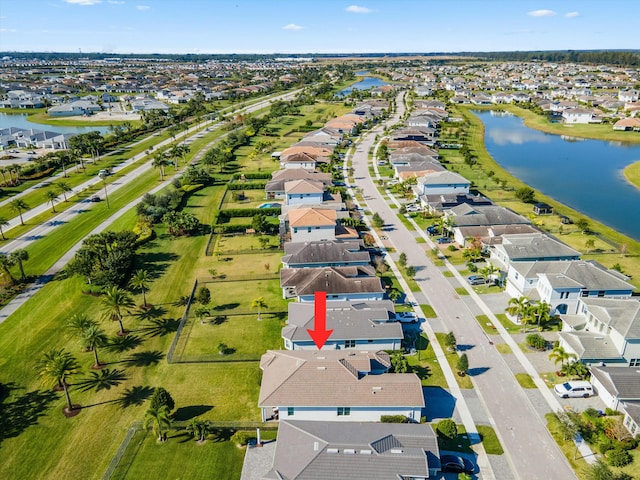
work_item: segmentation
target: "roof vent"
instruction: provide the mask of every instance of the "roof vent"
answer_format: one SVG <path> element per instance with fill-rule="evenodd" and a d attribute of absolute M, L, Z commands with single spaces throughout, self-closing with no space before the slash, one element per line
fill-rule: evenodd
<path fill-rule="evenodd" d="M 371 455 L 372 453 L 372 451 L 370 450 L 360 450 L 359 454 L 360 453 L 362 455 Z"/>
<path fill-rule="evenodd" d="M 319 366 L 318 365 L 317 370 L 319 370 L 323 371 L 327 369 L 327 367 L 325 366 Z"/>
<path fill-rule="evenodd" d="M 401 449 L 397 449 L 397 448 L 395 449 L 390 449 L 390 453 L 395 454 L 402 454 L 403 452 L 403 450 Z"/>
<path fill-rule="evenodd" d="M 339 453 L 339 449 L 333 448 L 328 448 L 326 451 L 326 452 L 331 454 L 335 454 Z"/>
<path fill-rule="evenodd" d="M 355 449 L 344 449 L 343 452 L 345 454 L 349 454 L 351 455 L 356 453 Z"/>
<path fill-rule="evenodd" d="M 319 449 L 319 442 L 317 441 L 315 441 L 313 445 L 314 445 L 314 451 L 318 451 Z"/>

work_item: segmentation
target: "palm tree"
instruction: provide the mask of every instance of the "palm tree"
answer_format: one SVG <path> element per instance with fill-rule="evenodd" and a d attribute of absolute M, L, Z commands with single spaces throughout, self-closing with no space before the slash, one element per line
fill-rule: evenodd
<path fill-rule="evenodd" d="M 8 171 L 10 170 L 6 167 L 0 167 L 0 175 L 2 176 L 3 184 L 3 185 L 8 186 L 8 184 L 6 180 L 6 173 L 10 172 Z"/>
<path fill-rule="evenodd" d="M 547 322 L 551 319 L 550 310 L 550 305 L 546 301 L 542 301 L 542 302 L 536 305 L 532 309 L 532 314 L 534 318 L 537 322 L 537 327 L 540 332 L 541 329 L 541 324 Z"/>
<path fill-rule="evenodd" d="M 257 308 L 258 312 L 258 318 L 257 318 L 260 322 L 261 318 L 261 310 L 263 309 L 267 309 L 268 307 L 267 303 L 265 301 L 264 297 L 260 297 L 255 299 L 254 299 L 251 305 L 251 309 Z"/>
<path fill-rule="evenodd" d="M 97 369 L 103 366 L 100 362 L 98 356 L 98 348 L 105 346 L 108 342 L 108 338 L 104 331 L 100 326 L 94 323 L 86 328 L 83 332 L 82 337 L 82 341 L 84 348 L 88 351 L 93 351 L 94 355 L 95 363 L 92 368 Z"/>
<path fill-rule="evenodd" d="M 51 204 L 53 213 L 56 213 L 55 206 L 55 202 L 58 198 L 58 194 L 53 190 L 49 190 L 45 192 L 45 196 L 47 199 Z"/>
<path fill-rule="evenodd" d="M 16 211 L 19 215 L 21 223 L 21 225 L 25 226 L 22 215 L 23 211 L 27 210 L 30 208 L 28 204 L 22 199 L 20 198 L 16 198 L 9 203 L 10 208 L 14 211 Z"/>
<path fill-rule="evenodd" d="M 0 252 L 0 269 L 8 278 L 10 284 L 15 284 L 15 279 L 12 275 L 10 269 L 14 264 L 14 259 L 9 255 L 5 253 Z"/>
<path fill-rule="evenodd" d="M 2 239 L 2 240 L 6 240 L 4 233 L 3 227 L 6 227 L 10 225 L 9 221 L 4 217 L 0 216 L 0 235 Z"/>
<path fill-rule="evenodd" d="M 197 418 L 193 418 L 187 426 L 186 430 L 190 434 L 195 438 L 197 442 L 202 442 L 206 440 L 206 436 L 212 431 L 212 425 L 211 421 L 207 420 L 202 420 Z"/>
<path fill-rule="evenodd" d="M 566 351 L 563 346 L 559 346 L 554 348 L 548 357 L 557 365 L 558 361 L 561 363 L 561 370 L 564 366 L 564 362 L 577 359 L 577 355 L 573 353 Z"/>
<path fill-rule="evenodd" d="M 62 349 L 52 349 L 45 353 L 38 363 L 39 374 L 46 383 L 53 383 L 54 387 L 63 388 L 67 403 L 67 411 L 73 411 L 74 407 L 71 401 L 66 381 L 67 377 L 78 372 L 79 366 L 74 356 Z"/>
<path fill-rule="evenodd" d="M 530 306 L 530 299 L 524 295 L 520 297 L 512 297 L 508 303 L 508 307 L 504 310 L 510 315 L 516 317 L 518 321 L 523 321 L 523 332 L 527 323 L 522 320 L 526 315 Z"/>
<path fill-rule="evenodd" d="M 161 182 L 164 178 L 164 174 L 165 174 L 164 168 L 167 164 L 167 160 L 165 154 L 161 153 L 157 153 L 154 157 L 152 164 L 154 168 L 159 168 L 160 170 L 160 174 Z"/>
<path fill-rule="evenodd" d="M 130 281 L 130 286 L 136 290 L 140 290 L 143 296 L 143 307 L 147 309 L 146 292 L 149 287 L 150 278 L 149 273 L 145 270 L 139 268 L 134 274 Z"/>
<path fill-rule="evenodd" d="M 124 313 L 128 313 L 136 304 L 128 292 L 116 286 L 108 288 L 101 300 L 101 305 L 103 318 L 112 320 L 113 321 L 118 321 L 120 328 L 118 335 L 123 336 L 127 334 L 123 327 L 122 320 Z"/>
<path fill-rule="evenodd" d="M 167 406 L 163 405 L 158 407 L 151 407 L 146 411 L 143 428 L 148 429 L 150 425 L 155 435 L 156 435 L 159 442 L 166 440 L 166 436 L 165 431 L 171 427 L 171 420 Z"/>
<path fill-rule="evenodd" d="M 84 332 L 90 327 L 94 325 L 96 326 L 98 325 L 96 321 L 90 318 L 86 314 L 82 313 L 78 313 L 71 316 L 67 323 L 67 326 L 66 326 L 69 336 L 82 338 L 84 336 Z"/>
<path fill-rule="evenodd" d="M 71 192 L 74 190 L 65 182 L 58 182 L 56 185 L 57 190 L 63 195 L 65 203 L 66 202 L 68 202 L 67 195 L 67 193 Z"/>
<path fill-rule="evenodd" d="M 27 251 L 23 249 L 17 249 L 12 251 L 10 255 L 10 259 L 16 264 L 17 264 L 21 275 L 21 280 L 24 280 L 26 276 L 24 270 L 23 262 L 29 260 L 29 255 Z"/>

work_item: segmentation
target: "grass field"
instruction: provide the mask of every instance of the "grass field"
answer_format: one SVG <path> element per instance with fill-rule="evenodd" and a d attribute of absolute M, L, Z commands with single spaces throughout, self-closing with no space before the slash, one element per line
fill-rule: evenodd
<path fill-rule="evenodd" d="M 627 166 L 623 171 L 625 177 L 631 184 L 640 189 L 640 160 L 632 164 Z"/>
<path fill-rule="evenodd" d="M 502 455 L 504 451 L 494 430 L 491 426 L 485 425 L 477 425 L 478 432 L 481 437 L 483 445 L 487 454 L 492 455 Z"/>
<path fill-rule="evenodd" d="M 430 343 L 423 334 L 415 346 L 418 352 L 416 355 L 410 355 L 406 356 L 412 371 L 420 377 L 422 385 L 426 387 L 437 387 L 448 388 L 444 375 Z"/>

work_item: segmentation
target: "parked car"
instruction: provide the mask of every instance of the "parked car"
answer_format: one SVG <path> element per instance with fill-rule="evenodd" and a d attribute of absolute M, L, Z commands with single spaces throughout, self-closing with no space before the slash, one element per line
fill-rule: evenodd
<path fill-rule="evenodd" d="M 449 455 L 447 454 L 440 457 L 441 466 L 442 472 L 448 472 L 463 473 L 472 474 L 475 470 L 475 466 L 468 460 L 463 457 L 455 455 Z"/>
<path fill-rule="evenodd" d="M 95 195 L 89 198 L 90 202 L 94 203 L 102 201 L 101 200 L 101 198 L 99 196 Z"/>
<path fill-rule="evenodd" d="M 439 244 L 445 244 L 452 243 L 452 239 L 448 237 L 440 237 L 435 241 Z"/>
<path fill-rule="evenodd" d="M 416 323 L 418 322 L 418 318 L 414 312 L 395 312 L 395 317 L 399 322 L 404 323 Z"/>
<path fill-rule="evenodd" d="M 434 235 L 438 233 L 438 230 L 436 226 L 435 225 L 431 225 L 426 228 L 426 232 L 430 235 Z"/>
<path fill-rule="evenodd" d="M 467 276 L 467 281 L 472 285 L 483 285 L 486 283 L 485 278 L 479 275 L 472 275 L 468 277 Z"/>
<path fill-rule="evenodd" d="M 103 176 L 108 176 L 110 175 L 110 171 L 107 169 L 101 169 L 98 174 L 98 176 L 102 177 Z"/>
<path fill-rule="evenodd" d="M 405 207 L 406 211 L 409 212 L 416 212 L 420 211 L 420 206 L 412 203 L 413 204 L 406 204 Z"/>
<path fill-rule="evenodd" d="M 560 384 L 554 385 L 554 390 L 557 395 L 562 398 L 570 398 L 568 397 L 577 398 L 582 397 L 586 398 L 594 394 L 593 386 L 587 381 L 571 381 Z"/>

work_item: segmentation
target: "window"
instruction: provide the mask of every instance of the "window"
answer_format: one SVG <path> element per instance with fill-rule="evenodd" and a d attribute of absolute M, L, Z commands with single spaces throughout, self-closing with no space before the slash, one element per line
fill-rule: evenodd
<path fill-rule="evenodd" d="M 350 407 L 338 407 L 337 410 L 337 415 L 340 416 L 350 416 Z"/>
<path fill-rule="evenodd" d="M 354 340 L 345 340 L 345 348 L 355 348 L 356 344 L 356 341 Z"/>
<path fill-rule="evenodd" d="M 295 411 L 294 407 L 287 407 L 287 415 L 290 416 L 294 416 L 294 409 Z"/>
<path fill-rule="evenodd" d="M 605 291 L 598 291 L 597 296 L 600 297 L 604 297 L 605 295 Z"/>
<path fill-rule="evenodd" d="M 632 367 L 640 367 L 640 358 L 632 358 L 631 360 L 630 358 L 630 362 L 629 366 Z"/>
<path fill-rule="evenodd" d="M 587 297 L 589 296 L 589 292 L 585 290 L 584 289 L 581 293 L 582 298 L 583 297 Z"/>

